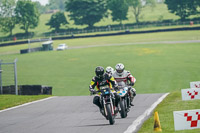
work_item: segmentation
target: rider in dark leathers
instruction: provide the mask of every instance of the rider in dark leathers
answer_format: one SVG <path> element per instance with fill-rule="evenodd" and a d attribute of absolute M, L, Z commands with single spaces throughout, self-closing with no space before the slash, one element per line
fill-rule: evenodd
<path fill-rule="evenodd" d="M 118 89 L 117 84 L 114 78 L 110 75 L 106 73 L 104 73 L 104 68 L 100 66 L 98 66 L 97 68 L 96 66 L 95 72 L 96 76 L 92 78 L 92 80 L 90 84 L 89 89 L 92 94 L 96 94 L 94 93 L 96 92 L 94 88 L 95 88 L 95 85 L 99 91 L 100 90 L 102 86 L 103 87 L 107 87 L 106 86 L 110 88 L 111 89 L 115 88 L 114 89 L 114 90 Z M 99 95 L 95 95 L 94 100 L 93 98 L 93 103 L 99 107 L 100 111 L 102 110 L 102 106 L 100 102 L 100 97 Z M 114 93 L 115 99 L 115 106 L 118 107 L 118 105 L 120 98 L 118 94 L 116 93 Z"/>

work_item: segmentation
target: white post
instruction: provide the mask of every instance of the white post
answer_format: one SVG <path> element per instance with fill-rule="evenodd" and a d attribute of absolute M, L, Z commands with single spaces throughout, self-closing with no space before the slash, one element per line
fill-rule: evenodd
<path fill-rule="evenodd" d="M 30 39 L 28 39 L 28 53 L 30 53 Z"/>
<path fill-rule="evenodd" d="M 1 59 L 0 61 L 0 93 L 3 94 L 2 79 L 2 74 L 1 63 Z"/>
<path fill-rule="evenodd" d="M 17 78 L 17 63 L 16 65 L 17 59 L 15 59 L 14 64 L 14 72 L 15 86 L 15 91 L 16 95 L 18 95 L 18 91 Z"/>

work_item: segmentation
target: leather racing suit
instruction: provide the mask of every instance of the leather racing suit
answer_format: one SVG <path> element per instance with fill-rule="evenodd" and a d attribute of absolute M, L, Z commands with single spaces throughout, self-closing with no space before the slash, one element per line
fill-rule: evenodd
<path fill-rule="evenodd" d="M 96 76 L 92 78 L 92 80 L 90 84 L 89 89 L 92 93 L 93 92 L 95 87 L 96 86 L 98 90 L 100 90 L 102 86 L 103 87 L 107 87 L 106 86 L 110 88 L 110 89 L 117 88 L 117 83 L 114 78 L 115 77 L 108 75 L 110 74 L 104 73 L 103 78 L 101 78 L 101 79 Z M 99 107 L 101 110 L 102 108 L 102 106 L 100 102 L 100 97 L 99 95 L 95 95 L 94 100 L 93 98 L 93 103 Z M 114 93 L 115 99 L 115 104 L 116 108 L 120 99 L 119 95 L 116 93 Z"/>
<path fill-rule="evenodd" d="M 123 82 L 128 86 L 134 86 L 134 85 L 136 81 L 135 77 L 133 77 L 129 71 L 125 70 L 124 69 L 123 73 L 120 74 L 120 75 L 115 71 L 112 76 L 114 77 L 117 83 Z M 131 101 L 131 103 L 136 95 L 136 91 L 135 88 L 131 87 L 130 93 Z"/>

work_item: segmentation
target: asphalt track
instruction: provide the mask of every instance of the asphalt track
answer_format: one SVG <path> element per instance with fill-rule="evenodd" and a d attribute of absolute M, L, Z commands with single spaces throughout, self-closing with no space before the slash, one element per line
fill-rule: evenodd
<path fill-rule="evenodd" d="M 94 45 L 78 46 L 72 46 L 67 49 L 76 49 L 89 48 L 98 47 L 113 46 L 121 46 L 132 45 L 136 45 L 141 44 L 139 45 L 146 44 L 180 44 L 195 43 L 200 43 L 200 40 L 186 40 L 182 41 L 164 41 L 148 42 L 142 42 L 128 43 L 124 43 L 110 44 L 106 44 Z"/>
<path fill-rule="evenodd" d="M 73 49 L 79 49 L 88 48 L 99 47 L 114 46 L 121 46 L 132 45 L 136 45 L 140 44 L 138 45 L 147 44 L 173 44 L 171 45 L 176 44 L 180 44 L 195 43 L 200 43 L 200 40 L 185 40 L 183 41 L 164 41 L 148 42 L 142 42 L 128 43 L 124 43 L 110 44 L 106 44 L 94 45 L 78 46 L 70 46 L 68 49 L 68 50 Z M 14 52 L 8 52 L 0 53 L 0 55 L 4 55 L 15 54 L 19 54 L 20 52 L 21 51 L 16 51 Z"/>
<path fill-rule="evenodd" d="M 126 131 L 134 121 L 156 102 L 156 101 L 165 94 L 138 94 L 134 100 L 134 106 L 128 114 L 127 118 L 121 119 L 119 113 L 115 120 L 115 125 L 109 125 L 109 123 L 99 112 L 98 108 L 92 104 L 93 96 L 78 96 L 54 97 L 50 99 L 23 106 L 9 110 L 0 112 L 0 133 L 107 133 L 105 132 L 114 133 L 122 133 Z M 137 128 L 137 130 L 141 126 L 142 122 Z M 145 119 L 149 118 L 147 115 Z M 153 124 L 152 129 L 153 131 Z"/>

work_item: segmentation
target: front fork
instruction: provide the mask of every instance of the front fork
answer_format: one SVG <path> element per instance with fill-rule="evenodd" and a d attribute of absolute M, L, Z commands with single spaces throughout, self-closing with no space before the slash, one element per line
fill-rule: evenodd
<path fill-rule="evenodd" d="M 106 106 L 105 105 L 110 103 L 112 114 L 113 115 L 114 115 L 114 111 L 113 104 L 111 96 L 109 97 L 110 101 L 111 102 L 106 102 L 104 96 L 103 98 L 103 102 L 105 113 L 106 117 L 108 115 L 107 112 Z"/>

